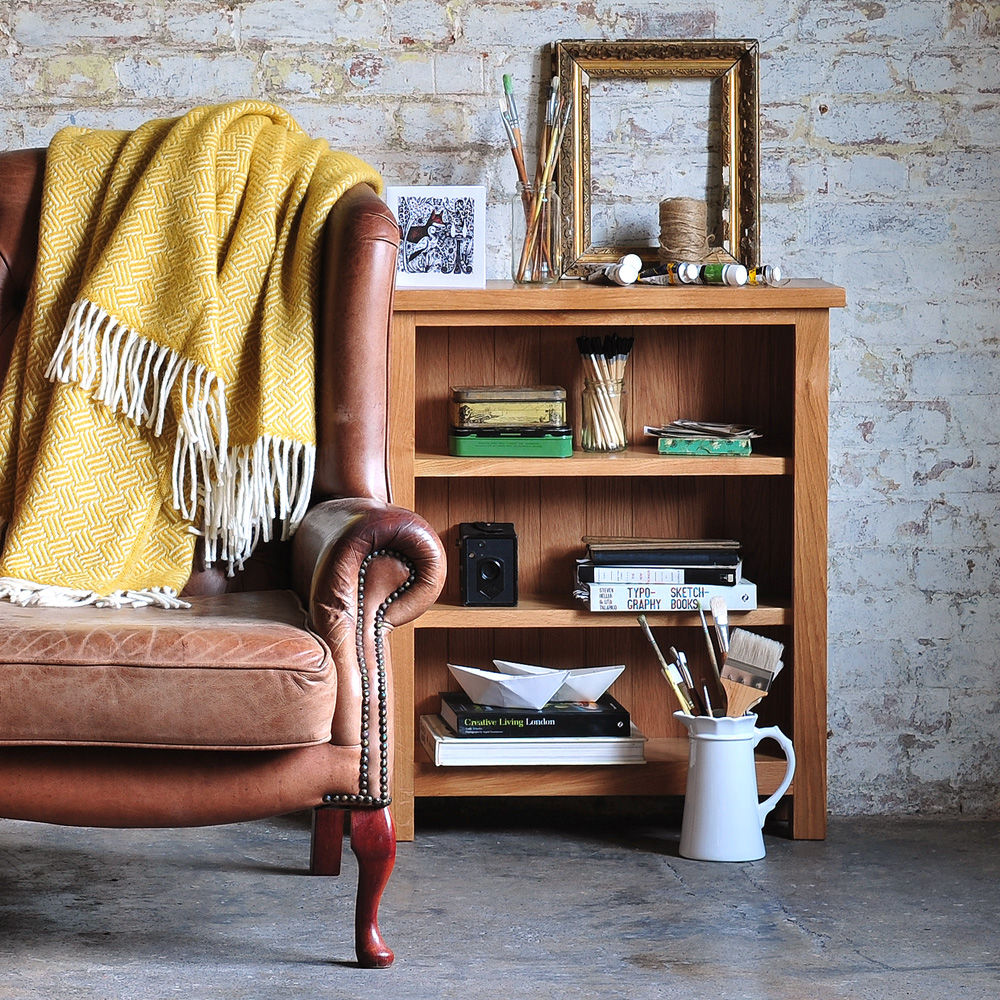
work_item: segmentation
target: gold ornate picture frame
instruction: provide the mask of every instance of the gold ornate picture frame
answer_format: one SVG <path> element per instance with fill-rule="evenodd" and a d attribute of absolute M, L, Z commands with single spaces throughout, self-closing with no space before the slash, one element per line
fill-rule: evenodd
<path fill-rule="evenodd" d="M 572 108 L 561 151 L 557 183 L 562 205 L 564 274 L 584 275 L 594 266 L 614 261 L 626 253 L 637 253 L 646 261 L 658 260 L 658 246 L 639 247 L 606 239 L 597 244 L 592 242 L 591 81 L 615 78 L 636 81 L 680 78 L 708 80 L 719 97 L 702 110 L 710 129 L 717 130 L 719 173 L 717 187 L 720 204 L 712 207 L 721 221 L 720 246 L 728 255 L 749 267 L 759 264 L 759 158 L 758 43 L 754 40 L 559 41 L 553 48 L 554 73 L 559 76 L 562 91 L 572 97 Z M 649 206 L 654 219 L 656 207 Z"/>

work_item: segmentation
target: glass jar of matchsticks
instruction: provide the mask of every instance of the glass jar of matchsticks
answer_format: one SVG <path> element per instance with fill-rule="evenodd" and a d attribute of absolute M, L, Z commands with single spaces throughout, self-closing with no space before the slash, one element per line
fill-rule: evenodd
<path fill-rule="evenodd" d="M 601 378 L 585 376 L 581 400 L 581 448 L 587 452 L 615 452 L 624 450 L 628 444 L 627 425 L 627 396 L 623 378 Z"/>
<path fill-rule="evenodd" d="M 518 192 L 511 203 L 512 223 L 512 278 L 518 284 L 553 284 L 562 276 L 561 218 L 560 200 L 554 182 L 537 187 L 519 183 Z"/>

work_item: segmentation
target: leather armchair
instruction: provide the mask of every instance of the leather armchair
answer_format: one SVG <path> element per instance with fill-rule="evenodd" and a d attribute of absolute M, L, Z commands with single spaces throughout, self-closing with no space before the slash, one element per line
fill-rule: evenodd
<path fill-rule="evenodd" d="M 367 185 L 358 185 L 340 199 L 326 223 L 317 361 L 317 454 L 313 505 L 292 540 L 263 545 L 236 577 L 195 565 L 185 591 L 191 610 L 23 608 L 0 601 L 0 816 L 53 823 L 110 827 L 167 827 L 224 823 L 313 810 L 312 872 L 338 875 L 345 814 L 350 814 L 350 842 L 359 864 L 355 934 L 357 957 L 362 966 L 388 966 L 394 957 L 379 933 L 376 910 L 395 858 L 395 837 L 389 805 L 393 742 L 393 699 L 388 635 L 394 626 L 415 619 L 440 593 L 445 573 L 441 542 L 422 518 L 389 502 L 387 447 L 389 333 L 398 227 L 390 211 Z M 45 150 L 0 153 L 0 375 L 4 372 L 34 269 Z"/>

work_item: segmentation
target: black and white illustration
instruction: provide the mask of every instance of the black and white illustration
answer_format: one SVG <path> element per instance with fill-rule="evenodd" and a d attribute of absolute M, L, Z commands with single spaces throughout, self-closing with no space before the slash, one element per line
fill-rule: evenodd
<path fill-rule="evenodd" d="M 386 188 L 385 200 L 396 216 L 401 230 L 400 252 L 397 261 L 397 287 L 485 287 L 485 188 L 476 186 L 411 186 Z"/>

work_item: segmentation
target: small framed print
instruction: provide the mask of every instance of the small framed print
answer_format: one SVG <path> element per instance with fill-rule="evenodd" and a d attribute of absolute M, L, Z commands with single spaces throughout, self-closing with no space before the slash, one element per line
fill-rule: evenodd
<path fill-rule="evenodd" d="M 387 186 L 384 197 L 400 224 L 401 240 L 396 271 L 396 287 L 470 287 L 485 288 L 486 190 L 484 186 L 433 185 L 429 186 Z"/>

